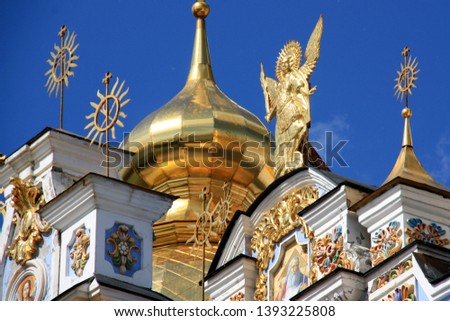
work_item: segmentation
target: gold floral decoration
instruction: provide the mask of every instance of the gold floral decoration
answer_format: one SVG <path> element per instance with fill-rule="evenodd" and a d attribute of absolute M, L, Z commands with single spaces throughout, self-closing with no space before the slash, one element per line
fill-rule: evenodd
<path fill-rule="evenodd" d="M 12 221 L 16 226 L 16 232 L 12 243 L 8 248 L 8 256 L 19 264 L 24 265 L 27 261 L 31 259 L 38 249 L 39 244 L 43 239 L 42 234 L 50 231 L 51 227 L 48 223 L 42 220 L 38 211 L 45 203 L 41 190 L 29 182 L 24 182 L 19 178 L 12 178 L 10 183 L 13 185 L 12 194 L 12 201 L 15 211 Z"/>
<path fill-rule="evenodd" d="M 389 223 L 386 229 L 380 229 L 376 232 L 374 234 L 372 238 L 372 243 L 376 243 L 369 249 L 372 254 L 372 263 L 374 266 L 377 265 L 401 249 L 402 245 L 402 231 L 400 228 L 400 223 L 397 221 L 393 221 Z"/>
<path fill-rule="evenodd" d="M 301 232 L 312 241 L 314 237 L 314 232 L 298 214 L 303 209 L 317 200 L 319 196 L 319 190 L 311 186 L 307 186 L 284 196 L 275 207 L 271 208 L 261 219 L 259 224 L 253 233 L 251 244 L 252 250 L 257 253 L 256 264 L 259 271 L 259 275 L 256 281 L 256 290 L 254 296 L 255 300 L 266 300 L 267 292 L 267 277 L 264 272 L 268 267 L 270 259 L 274 256 L 275 246 L 283 237 L 295 229 L 299 227 Z M 311 281 L 315 278 L 310 277 Z"/>
<path fill-rule="evenodd" d="M 88 248 L 90 245 L 90 237 L 86 232 L 84 228 L 79 228 L 76 232 L 76 238 L 71 252 L 70 253 L 70 258 L 74 260 L 71 266 L 72 269 L 78 277 L 82 276 L 85 267 L 88 261 L 90 255 L 88 252 Z"/>
<path fill-rule="evenodd" d="M 322 274 L 324 276 L 335 270 L 338 267 L 342 267 L 348 269 L 353 269 L 353 262 L 349 259 L 347 257 L 344 251 L 342 229 L 340 225 L 334 229 L 332 233 L 328 233 L 322 238 L 317 239 L 313 244 L 313 251 L 312 260 L 314 264 Z"/>

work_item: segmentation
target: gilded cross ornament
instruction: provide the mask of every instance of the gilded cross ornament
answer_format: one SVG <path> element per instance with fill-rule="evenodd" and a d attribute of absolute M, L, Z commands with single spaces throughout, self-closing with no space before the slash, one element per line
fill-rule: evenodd
<path fill-rule="evenodd" d="M 205 251 L 206 246 L 211 249 L 210 237 L 222 235 L 228 225 L 232 215 L 231 208 L 231 185 L 229 182 L 225 182 L 222 188 L 223 191 L 221 199 L 213 208 L 212 203 L 213 198 L 212 193 L 207 191 L 206 187 L 204 187 L 199 197 L 202 201 L 202 213 L 200 214 L 196 213 L 197 217 L 197 222 L 193 225 L 186 226 L 194 230 L 192 237 L 186 241 L 186 244 L 193 243 L 193 249 L 202 249 L 202 300 L 205 300 L 204 284 L 205 270 L 206 272 L 205 263 L 206 258 Z"/>
<path fill-rule="evenodd" d="M 84 269 L 89 259 L 90 255 L 88 252 L 88 248 L 90 245 L 90 236 L 86 232 L 85 228 L 79 228 L 76 232 L 76 238 L 70 253 L 70 257 L 73 261 L 71 267 L 74 272 L 78 277 L 82 276 Z"/>
<path fill-rule="evenodd" d="M 300 44 L 295 40 L 288 41 L 280 53 L 276 65 L 276 73 L 277 81 L 265 75 L 262 64 L 260 78 L 265 100 L 266 112 L 266 119 L 269 123 L 276 115 L 277 119 L 275 133 L 276 142 L 275 157 L 275 176 L 279 177 L 295 169 L 305 165 L 302 153 L 300 151 L 302 146 L 308 142 L 308 130 L 311 121 L 310 112 L 310 96 L 316 91 L 316 86 L 310 88 L 309 80 L 316 66 L 320 52 L 320 44 L 323 28 L 323 19 L 321 15 L 308 42 L 305 53 L 305 63 L 301 65 L 302 52 Z"/>
<path fill-rule="evenodd" d="M 113 139 L 116 139 L 115 131 L 116 131 L 115 125 L 121 127 L 125 127 L 120 118 L 125 119 L 127 116 L 121 109 L 130 102 L 129 98 L 123 101 L 129 90 L 129 88 L 122 92 L 125 82 L 124 80 L 119 87 L 119 78 L 117 78 L 113 88 L 109 91 L 110 80 L 112 77 L 112 73 L 107 72 L 104 79 L 102 81 L 106 88 L 105 96 L 98 91 L 97 96 L 101 101 L 98 103 L 91 102 L 90 105 L 96 110 L 86 117 L 87 120 L 93 119 L 85 126 L 84 130 L 91 129 L 86 137 L 91 139 L 91 144 L 98 139 L 99 149 L 103 143 L 103 138 L 105 135 L 105 153 L 106 163 L 105 161 L 106 176 L 109 176 L 109 136 L 110 132 Z M 108 105 L 112 99 L 112 106 Z"/>
<path fill-rule="evenodd" d="M 408 95 L 412 94 L 412 88 L 416 88 L 414 82 L 418 79 L 417 75 L 420 70 L 417 69 L 418 66 L 418 62 L 416 58 L 412 59 L 409 55 L 410 49 L 406 46 L 402 52 L 402 56 L 404 57 L 404 64 L 400 64 L 401 70 L 397 72 L 398 76 L 395 80 L 397 84 L 393 87 L 396 89 L 395 96 L 401 100 L 405 99 L 406 108 L 409 108 L 408 103 Z"/>
<path fill-rule="evenodd" d="M 69 84 L 69 76 L 74 76 L 73 68 L 77 67 L 76 61 L 80 58 L 74 54 L 79 45 L 80 44 L 75 44 L 76 39 L 76 35 L 74 32 L 70 32 L 64 24 L 58 34 L 61 39 L 61 43 L 59 47 L 56 43 L 54 47 L 55 52 L 50 52 L 51 58 L 46 61 L 50 65 L 50 69 L 45 74 L 48 78 L 46 84 L 48 94 L 51 95 L 54 91 L 56 96 L 60 95 L 60 128 L 63 128 L 63 114 L 64 92 L 64 84 L 67 88 Z"/>
<path fill-rule="evenodd" d="M 51 231 L 51 225 L 42 220 L 38 211 L 45 203 L 42 191 L 30 182 L 24 182 L 19 178 L 12 178 L 10 183 L 13 185 L 12 194 L 12 202 L 14 210 L 14 215 L 12 221 L 16 226 L 15 235 L 11 245 L 8 248 L 8 256 L 17 263 L 23 265 L 32 258 L 38 250 L 39 243 L 43 240 L 42 234 Z"/>
<path fill-rule="evenodd" d="M 286 235 L 295 229 L 300 228 L 300 230 L 311 242 L 314 238 L 314 232 L 306 223 L 302 217 L 298 215 L 301 210 L 313 203 L 319 198 L 319 190 L 312 186 L 307 186 L 286 195 L 272 208 L 262 217 L 258 225 L 253 233 L 251 244 L 252 250 L 256 252 L 256 265 L 259 271 L 259 275 L 256 281 L 256 290 L 254 296 L 255 300 L 265 301 L 267 297 L 267 282 L 268 278 L 265 271 L 268 269 L 270 260 L 274 257 L 276 244 Z M 313 283 L 316 278 L 312 274 L 310 278 Z"/>
<path fill-rule="evenodd" d="M 202 206 L 203 210 L 201 214 L 196 212 L 197 220 L 195 225 L 189 225 L 186 227 L 193 229 L 193 235 L 186 242 L 186 244 L 193 243 L 193 248 L 199 248 L 206 245 L 208 248 L 212 248 L 210 241 L 210 237 L 219 235 L 214 230 L 215 223 L 213 217 L 214 212 L 211 208 L 212 198 L 212 194 L 207 191 L 206 186 L 202 191 L 199 197 L 202 201 Z"/>
<path fill-rule="evenodd" d="M 223 235 L 230 221 L 232 216 L 232 212 L 231 185 L 228 181 L 222 187 L 223 191 L 221 199 L 215 207 L 213 211 L 213 215 L 215 222 L 215 229 L 219 235 Z"/>

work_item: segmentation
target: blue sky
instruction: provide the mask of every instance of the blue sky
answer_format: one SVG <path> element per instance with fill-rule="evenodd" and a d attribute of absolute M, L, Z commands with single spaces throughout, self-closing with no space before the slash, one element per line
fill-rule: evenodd
<path fill-rule="evenodd" d="M 275 62 L 280 50 L 288 40 L 295 39 L 305 46 L 320 14 L 324 15 L 324 30 L 319 61 L 311 80 L 318 88 L 311 100 L 312 127 L 311 132 L 312 139 L 323 140 L 325 131 L 333 131 L 334 138 L 350 141 L 340 152 L 349 167 L 342 167 L 334 163 L 331 169 L 340 174 L 369 184 L 380 185 L 388 175 L 394 164 L 401 146 L 403 120 L 400 114 L 403 104 L 394 97 L 394 79 L 402 61 L 401 52 L 405 44 L 411 48 L 411 54 L 418 57 L 420 71 L 416 89 L 409 101 L 413 112 L 412 125 L 415 150 L 424 167 L 441 183 L 450 186 L 450 61 L 448 57 L 450 46 L 450 1 L 340 1 L 332 0 L 302 1 L 298 0 L 266 1 L 210 0 L 211 13 L 206 20 L 214 74 L 219 87 L 232 99 L 263 119 L 265 107 L 259 79 L 260 62 L 264 64 L 267 75 L 274 77 Z M 59 127 L 59 100 L 46 94 L 44 73 L 50 68 L 46 62 L 55 43 L 59 43 L 58 30 L 63 23 L 77 33 L 79 64 L 65 92 L 65 129 L 84 136 L 85 116 L 92 112 L 90 101 L 97 102 L 96 91 L 104 86 L 100 82 L 107 70 L 126 82 L 132 101 L 126 107 L 125 131 L 130 131 L 141 119 L 170 100 L 184 86 L 190 63 L 195 24 L 190 8 L 193 1 L 182 0 L 84 1 L 49 0 L 43 1 L 24 1 L 2 0 L 0 4 L 0 106 L 3 136 L 0 140 L 0 151 L 8 156 L 46 126 Z M 273 131 L 274 123 L 267 126 Z"/>

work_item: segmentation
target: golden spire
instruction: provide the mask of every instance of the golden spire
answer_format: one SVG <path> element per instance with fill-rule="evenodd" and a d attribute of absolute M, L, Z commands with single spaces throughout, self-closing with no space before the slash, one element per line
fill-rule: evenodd
<path fill-rule="evenodd" d="M 418 160 L 414 152 L 410 123 L 412 112 L 408 105 L 408 95 L 412 93 L 411 89 L 416 87 L 414 81 L 418 79 L 416 74 L 420 71 L 417 69 L 418 63 L 416 58 L 412 59 L 408 56 L 410 51 L 408 47 L 405 47 L 402 53 L 404 60 L 404 65 L 401 63 L 401 71 L 397 72 L 398 76 L 395 87 L 396 89 L 395 95 L 401 100 L 405 97 L 405 107 L 402 111 L 402 115 L 405 120 L 402 144 L 402 148 L 395 165 L 390 174 L 383 184 L 384 185 L 398 177 L 402 178 L 421 184 L 423 184 L 443 190 L 447 190 L 447 188 L 436 181 L 429 175 Z"/>
<path fill-rule="evenodd" d="M 214 81 L 214 78 L 212 70 L 208 43 L 206 31 L 206 24 L 205 20 L 210 11 L 210 6 L 203 0 L 195 2 L 192 8 L 192 13 L 197 19 L 196 31 L 193 50 L 191 66 L 187 81 L 194 80 L 205 79 Z"/>

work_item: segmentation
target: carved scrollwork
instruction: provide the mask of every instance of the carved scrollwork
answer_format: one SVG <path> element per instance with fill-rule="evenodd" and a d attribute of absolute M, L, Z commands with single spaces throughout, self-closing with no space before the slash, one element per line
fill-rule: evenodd
<path fill-rule="evenodd" d="M 274 256 L 275 246 L 283 237 L 298 227 L 304 235 L 312 241 L 314 237 L 314 232 L 298 214 L 304 208 L 316 201 L 319 196 L 319 190 L 311 186 L 307 186 L 286 195 L 279 201 L 277 205 L 269 210 L 261 219 L 259 224 L 253 233 L 251 242 L 252 250 L 257 253 L 256 264 L 259 271 L 259 275 L 256 281 L 256 290 L 254 296 L 255 300 L 266 300 L 267 292 L 267 277 L 264 272 L 268 267 L 270 259 Z"/>
<path fill-rule="evenodd" d="M 19 264 L 24 265 L 27 261 L 31 259 L 38 249 L 39 244 L 42 240 L 42 234 L 51 231 L 51 225 L 42 220 L 38 211 L 45 203 L 42 191 L 30 182 L 24 182 L 19 178 L 12 178 L 10 183 L 13 185 L 12 196 L 12 202 L 15 210 L 12 222 L 16 225 L 17 231 L 12 243 L 8 248 L 8 256 Z"/>
<path fill-rule="evenodd" d="M 230 297 L 230 301 L 244 301 L 244 293 L 240 292 L 238 292 L 238 293 Z"/>
<path fill-rule="evenodd" d="M 73 261 L 71 267 L 77 277 L 82 277 L 84 269 L 89 259 L 90 255 L 88 252 L 88 248 L 90 245 L 90 236 L 86 232 L 85 227 L 77 229 L 76 234 L 76 238 L 73 245 L 72 250 L 70 253 L 70 257 Z"/>

